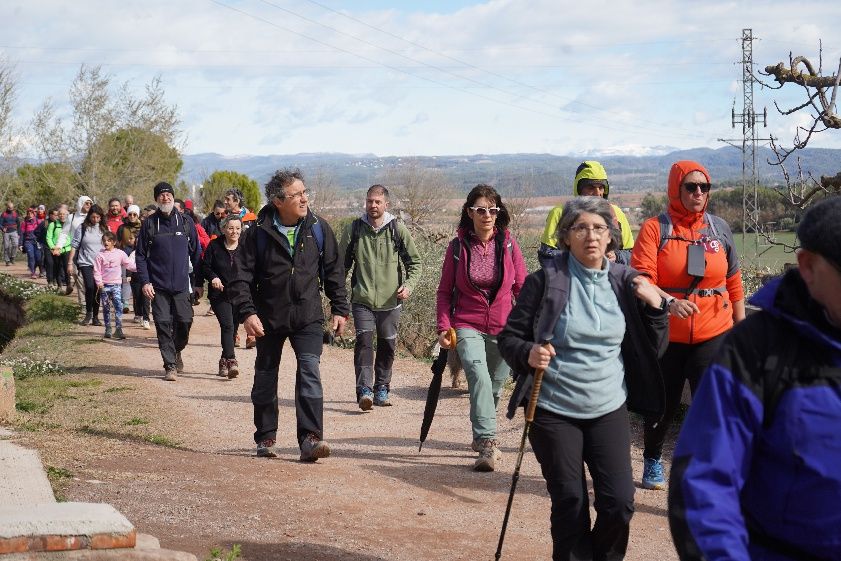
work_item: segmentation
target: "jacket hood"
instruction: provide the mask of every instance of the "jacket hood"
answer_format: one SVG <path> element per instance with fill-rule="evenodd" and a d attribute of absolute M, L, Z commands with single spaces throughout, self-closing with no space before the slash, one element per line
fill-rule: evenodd
<path fill-rule="evenodd" d="M 573 183 L 573 192 L 574 196 L 580 196 L 579 189 L 579 181 L 586 179 L 604 181 L 605 187 L 603 198 L 607 199 L 609 195 L 609 184 L 606 171 L 602 165 L 596 161 L 584 161 L 578 166 Z"/>
<path fill-rule="evenodd" d="M 383 220 L 382 224 L 379 229 L 374 229 L 378 231 L 380 230 L 389 224 L 393 220 L 397 218 L 390 213 L 386 211 L 383 215 Z M 373 228 L 374 227 L 369 220 L 367 213 L 363 213 L 361 217 L 362 220 Z"/>
<path fill-rule="evenodd" d="M 798 331 L 806 337 L 815 340 L 832 349 L 837 354 L 841 355 L 841 339 L 833 338 L 830 334 L 833 329 L 825 317 L 823 307 L 811 297 L 798 269 L 791 269 L 782 276 L 774 279 L 760 289 L 749 299 L 749 303 L 759 307 L 773 316 L 781 318 L 793 324 Z"/>
<path fill-rule="evenodd" d="M 93 202 L 91 198 L 85 195 L 83 195 L 78 198 L 76 211 L 78 214 L 82 214 L 83 205 L 88 201 Z"/>
<path fill-rule="evenodd" d="M 711 182 L 710 176 L 706 169 L 700 164 L 693 161 L 686 160 L 674 163 L 671 168 L 668 180 L 668 187 L 667 191 L 669 202 L 669 210 L 672 215 L 677 221 L 691 223 L 701 219 L 709 203 L 710 194 L 708 194 L 706 202 L 703 211 L 699 213 L 690 212 L 684 206 L 680 197 L 680 190 L 683 179 L 689 174 L 695 171 L 703 173 L 707 182 Z"/>

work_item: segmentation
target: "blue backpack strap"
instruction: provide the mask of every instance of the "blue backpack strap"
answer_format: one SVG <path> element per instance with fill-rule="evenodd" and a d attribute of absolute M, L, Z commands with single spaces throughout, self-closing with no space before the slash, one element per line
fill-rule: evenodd
<path fill-rule="evenodd" d="M 323 256 L 324 248 L 324 233 L 322 225 L 316 217 L 316 221 L 311 225 L 311 231 L 316 242 L 319 252 L 319 288 L 322 289 L 324 283 L 325 273 Z"/>

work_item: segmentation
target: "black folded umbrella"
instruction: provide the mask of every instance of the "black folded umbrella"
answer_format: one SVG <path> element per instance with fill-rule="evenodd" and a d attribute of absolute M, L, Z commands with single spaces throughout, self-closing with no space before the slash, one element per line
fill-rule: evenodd
<path fill-rule="evenodd" d="M 446 367 L 449 349 L 442 347 L 439 352 L 438 356 L 432 364 L 431 369 L 433 376 L 428 391 L 420 434 L 419 453 L 428 435 L 438 402 L 442 383 L 442 376 Z M 455 330 L 451 329 L 449 333 L 449 338 L 452 343 L 453 348 L 455 348 Z"/>

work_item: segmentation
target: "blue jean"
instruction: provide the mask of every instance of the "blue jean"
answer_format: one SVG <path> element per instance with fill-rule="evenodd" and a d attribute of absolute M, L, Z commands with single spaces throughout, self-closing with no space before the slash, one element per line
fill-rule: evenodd
<path fill-rule="evenodd" d="M 37 241 L 32 240 L 24 241 L 24 251 L 27 256 L 27 264 L 31 274 L 35 274 L 36 267 L 41 267 L 41 250 Z"/>
<path fill-rule="evenodd" d="M 504 384 L 511 370 L 499 353 L 496 337 L 468 328 L 457 328 L 456 332 L 457 338 L 457 351 L 461 360 L 468 384 L 470 401 L 470 416 L 474 440 L 495 438 L 497 425 L 496 416 L 499 399 Z"/>
<path fill-rule="evenodd" d="M 115 322 L 115 328 L 122 328 L 122 324 L 121 320 L 123 307 L 121 284 L 106 284 L 100 291 L 100 301 L 102 309 L 104 326 L 108 329 L 110 325 L 110 320 L 111 304 L 113 305 Z"/>

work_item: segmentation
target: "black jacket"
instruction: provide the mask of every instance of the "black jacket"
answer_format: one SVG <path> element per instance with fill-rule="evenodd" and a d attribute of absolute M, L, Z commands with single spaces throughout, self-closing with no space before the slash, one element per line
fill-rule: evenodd
<path fill-rule="evenodd" d="M 190 290 L 191 265 L 194 274 L 200 266 L 201 249 L 194 224 L 188 216 L 174 210 L 168 215 L 164 215 L 158 211 L 148 217 L 141 226 L 135 247 L 137 271 L 141 284 L 151 283 L 155 290 L 163 290 L 170 293 L 180 293 Z"/>
<path fill-rule="evenodd" d="M 556 324 L 567 303 L 570 290 L 570 278 L 568 264 L 569 254 L 565 252 L 541 263 L 543 268 L 528 276 L 504 328 L 498 336 L 498 347 L 502 356 L 511 367 L 517 383 L 509 403 L 507 416 L 512 419 L 518 406 L 525 405 L 530 394 L 533 380 L 533 370 L 528 364 L 529 351 L 535 342 L 551 341 Z M 626 320 L 626 332 L 621 345 L 621 352 L 624 364 L 628 409 L 641 414 L 660 417 L 664 409 L 665 389 L 658 361 L 668 345 L 668 315 L 666 311 L 648 306 L 635 297 L 631 281 L 641 273 L 627 266 L 611 263 L 608 273 L 608 278 Z"/>
<path fill-rule="evenodd" d="M 202 283 L 205 279 L 209 283 L 208 298 L 214 300 L 221 298 L 229 299 L 228 287 L 235 277 L 235 259 L 241 245 L 231 252 L 225 246 L 225 239 L 224 236 L 213 239 L 208 245 L 202 258 L 201 277 Z M 220 291 L 213 287 L 212 282 L 213 278 L 219 278 L 223 284 L 224 290 Z"/>
<path fill-rule="evenodd" d="M 319 283 L 319 249 L 311 228 L 316 221 L 320 222 L 324 235 L 323 260 L 324 277 L 323 288 L 330 302 L 332 315 L 346 316 L 350 313 L 345 284 L 345 274 L 335 235 L 327 222 L 309 211 L 300 227 L 296 242 L 294 258 L 290 255 L 285 242 L 273 224 L 277 211 L 270 202 L 259 212 L 257 224 L 246 231 L 240 243 L 235 262 L 236 276 L 228 286 L 230 301 L 239 312 L 240 322 L 254 314 L 258 315 L 266 332 L 298 330 L 316 321 L 323 321 L 323 316 Z M 262 254 L 257 256 L 258 230 L 265 241 Z"/>

